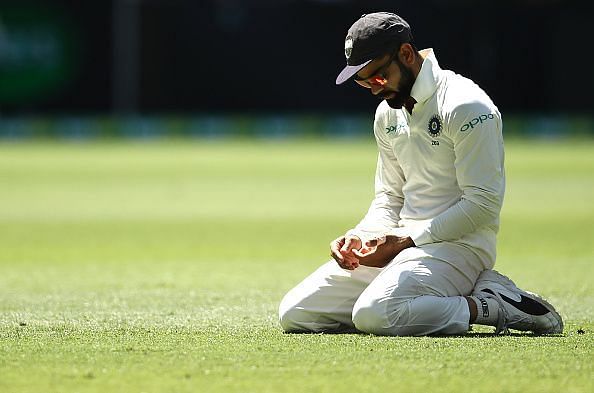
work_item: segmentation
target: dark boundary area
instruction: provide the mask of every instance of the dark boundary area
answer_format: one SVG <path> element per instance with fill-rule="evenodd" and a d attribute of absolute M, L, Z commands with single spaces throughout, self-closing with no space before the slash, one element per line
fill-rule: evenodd
<path fill-rule="evenodd" d="M 351 115 L 347 114 L 325 115 L 313 115 L 301 114 L 281 115 L 277 114 L 265 115 L 236 114 L 234 115 L 200 115 L 188 116 L 172 115 L 150 116 L 101 116 L 13 117 L 0 119 L 0 141 L 46 138 L 74 140 L 88 140 L 112 138 L 154 139 L 165 138 L 188 137 L 215 139 L 241 137 L 275 139 L 302 137 L 353 138 L 368 136 L 373 137 L 373 115 Z M 523 136 L 545 138 L 554 138 L 580 136 L 594 137 L 594 118 L 585 116 L 534 115 L 530 116 L 511 115 L 504 117 L 504 136 Z"/>
<path fill-rule="evenodd" d="M 594 2 L 566 0 L 532 0 L 489 2 L 474 0 L 422 0 L 416 1 L 376 0 L 363 2 L 352 0 L 142 0 L 87 1 L 69 0 L 3 0 L 0 5 L 0 114 L 5 116 L 78 114 L 91 113 L 125 114 L 180 113 L 191 117 L 195 113 L 268 113 L 272 112 L 323 113 L 373 112 L 378 102 L 354 85 L 334 86 L 335 77 L 345 63 L 343 48 L 347 29 L 361 14 L 382 10 L 396 11 L 410 21 L 418 48 L 433 47 L 441 66 L 471 78 L 487 92 L 503 113 L 568 113 L 574 115 L 592 115 L 594 76 L 590 69 L 594 52 L 588 49 Z"/>

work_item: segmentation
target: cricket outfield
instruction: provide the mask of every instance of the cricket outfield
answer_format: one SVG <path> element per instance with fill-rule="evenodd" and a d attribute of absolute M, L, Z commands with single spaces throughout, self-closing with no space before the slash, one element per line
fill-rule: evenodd
<path fill-rule="evenodd" d="M 281 333 L 277 320 L 277 306 L 284 293 L 328 258 L 328 242 L 356 223 L 371 202 L 376 152 L 371 140 L 334 141 L 330 140 L 273 142 L 181 140 L 168 142 L 0 143 L 0 392 L 307 392 L 421 391 L 588 392 L 594 391 L 594 139 L 574 141 L 511 140 L 506 142 L 507 191 L 502 216 L 497 268 L 523 288 L 540 293 L 555 305 L 567 323 L 563 336 L 543 337 L 520 334 L 493 338 L 489 328 L 478 328 L 464 337 L 393 338 L 364 335 L 291 335 Z"/>

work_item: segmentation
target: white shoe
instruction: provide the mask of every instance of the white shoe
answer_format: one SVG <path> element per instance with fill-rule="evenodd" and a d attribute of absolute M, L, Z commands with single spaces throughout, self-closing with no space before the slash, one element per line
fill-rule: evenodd
<path fill-rule="evenodd" d="M 473 291 L 472 295 L 481 298 L 493 298 L 500 304 L 498 325 L 495 333 L 509 333 L 508 328 L 524 331 L 531 331 L 536 334 L 558 334 L 563 332 L 563 322 L 561 317 L 556 311 L 553 306 L 536 294 L 519 289 L 509 278 L 493 270 L 485 270 L 480 274 Z"/>

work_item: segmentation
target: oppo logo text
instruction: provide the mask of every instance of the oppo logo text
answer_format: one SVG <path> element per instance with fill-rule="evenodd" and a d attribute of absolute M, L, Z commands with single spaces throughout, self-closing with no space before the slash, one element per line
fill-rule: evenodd
<path fill-rule="evenodd" d="M 481 124 L 486 121 L 494 119 L 494 114 L 490 113 L 492 114 L 483 114 L 473 119 L 469 122 L 463 125 L 460 129 L 461 132 L 467 131 L 469 129 L 473 129 L 475 125 Z"/>

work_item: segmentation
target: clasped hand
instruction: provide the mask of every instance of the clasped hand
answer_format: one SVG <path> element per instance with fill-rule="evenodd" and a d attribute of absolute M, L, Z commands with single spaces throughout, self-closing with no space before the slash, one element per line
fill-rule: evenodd
<path fill-rule="evenodd" d="M 367 241 L 363 244 L 362 240 L 357 236 L 351 235 L 343 235 L 336 239 L 330 243 L 331 255 L 342 269 L 352 270 L 356 269 L 360 265 L 376 267 L 384 267 L 405 248 L 416 246 L 410 237 L 403 237 L 391 235 L 380 236 Z"/>

